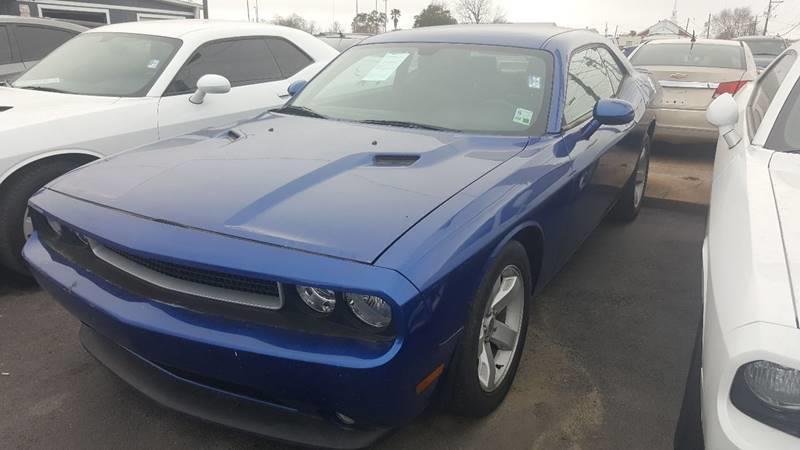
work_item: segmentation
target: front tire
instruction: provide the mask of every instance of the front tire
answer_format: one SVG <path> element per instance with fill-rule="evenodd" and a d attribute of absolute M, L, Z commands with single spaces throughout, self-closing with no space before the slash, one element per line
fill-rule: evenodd
<path fill-rule="evenodd" d="M 640 153 L 634 173 L 625 185 L 617 202 L 611 213 L 613 218 L 622 221 L 631 222 L 638 216 L 643 202 L 649 174 L 649 166 L 651 151 L 651 140 L 648 134 L 645 138 L 640 149 Z"/>
<path fill-rule="evenodd" d="M 60 160 L 39 163 L 24 169 L 14 175 L 4 183 L 0 196 L 0 265 L 5 267 L 19 274 L 27 276 L 29 272 L 21 254 L 22 249 L 31 229 L 27 221 L 27 202 L 32 195 L 46 184 L 63 174 L 81 165 L 78 161 L 64 159 Z"/>
<path fill-rule="evenodd" d="M 518 241 L 511 241 L 502 250 L 484 277 L 471 307 L 465 330 L 448 374 L 448 407 L 453 413 L 471 417 L 482 417 L 494 411 L 505 398 L 514 379 L 522 354 L 526 336 L 531 289 L 530 263 L 524 247 Z"/>

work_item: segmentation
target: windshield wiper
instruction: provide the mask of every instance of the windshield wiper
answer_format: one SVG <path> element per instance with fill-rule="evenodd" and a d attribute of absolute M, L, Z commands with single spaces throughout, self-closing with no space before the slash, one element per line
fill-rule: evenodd
<path fill-rule="evenodd" d="M 310 109 L 306 107 L 300 106 L 289 105 L 283 107 L 272 110 L 272 112 L 282 113 L 295 115 L 308 117 L 321 118 L 325 119 L 327 117 Z"/>
<path fill-rule="evenodd" d="M 24 89 L 40 91 L 48 92 L 61 93 L 68 93 L 67 91 L 61 90 L 60 89 L 43 86 L 12 86 L 20 89 Z"/>
<path fill-rule="evenodd" d="M 389 120 L 363 120 L 358 123 L 370 124 L 383 125 L 399 127 L 431 130 L 438 131 L 457 132 L 461 132 L 458 130 L 448 128 L 431 125 L 412 122 L 405 121 Z"/>

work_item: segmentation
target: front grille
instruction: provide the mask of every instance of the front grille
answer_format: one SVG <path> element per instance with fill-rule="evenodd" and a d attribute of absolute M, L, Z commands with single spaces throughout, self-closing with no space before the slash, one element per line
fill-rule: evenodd
<path fill-rule="evenodd" d="M 243 276 L 171 263 L 156 259 L 143 257 L 119 250 L 115 248 L 107 247 L 111 251 L 141 266 L 169 277 L 200 284 L 231 290 L 275 297 L 279 296 L 278 284 L 272 281 Z"/>

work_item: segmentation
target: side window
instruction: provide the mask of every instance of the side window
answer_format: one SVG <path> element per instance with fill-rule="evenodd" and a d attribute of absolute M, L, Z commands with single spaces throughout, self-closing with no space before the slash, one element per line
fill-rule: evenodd
<path fill-rule="evenodd" d="M 267 38 L 269 49 L 274 57 L 281 71 L 284 78 L 288 78 L 294 75 L 312 63 L 314 61 L 293 44 L 286 40 L 278 38 Z"/>
<path fill-rule="evenodd" d="M 76 35 L 74 32 L 57 29 L 31 26 L 18 25 L 16 28 L 16 35 L 23 61 L 36 61 L 40 60 L 46 56 L 53 50 Z"/>
<path fill-rule="evenodd" d="M 0 26 L 0 65 L 13 63 L 12 53 L 8 34 L 7 27 L 3 26 Z"/>
<path fill-rule="evenodd" d="M 619 92 L 620 86 L 624 77 L 625 72 L 616 59 L 610 52 L 609 50 L 603 47 L 598 47 L 597 50 L 600 55 L 605 67 L 607 75 L 609 78 L 611 83 L 612 89 L 615 94 Z"/>
<path fill-rule="evenodd" d="M 759 78 L 757 82 L 749 104 L 747 117 L 749 129 L 751 135 L 755 134 L 763 119 L 778 89 L 797 59 L 797 55 L 794 51 L 786 53 L 776 62 L 771 65 Z"/>
<path fill-rule="evenodd" d="M 591 48 L 578 51 L 571 57 L 569 66 L 565 106 L 564 111 L 564 122 L 566 126 L 572 125 L 592 112 L 594 106 L 600 99 L 612 97 L 614 93 L 603 62 L 595 48 Z"/>
<path fill-rule="evenodd" d="M 193 92 L 196 88 L 196 84 L 199 78 L 207 74 L 214 74 L 226 77 L 234 87 L 282 79 L 282 74 L 263 37 L 243 39 L 229 40 L 209 43 L 202 46 L 192 55 L 179 72 L 167 90 L 167 94 L 176 94 Z"/>

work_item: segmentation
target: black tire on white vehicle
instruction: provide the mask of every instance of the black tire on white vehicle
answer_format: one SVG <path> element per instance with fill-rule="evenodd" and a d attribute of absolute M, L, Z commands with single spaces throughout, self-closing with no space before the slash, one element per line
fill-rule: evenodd
<path fill-rule="evenodd" d="M 36 163 L 16 173 L 4 182 L 0 191 L 0 265 L 22 275 L 29 275 L 28 269 L 22 257 L 21 252 L 26 240 L 24 225 L 28 200 L 32 195 L 49 182 L 86 162 L 85 160 L 71 159 L 65 159 Z"/>

